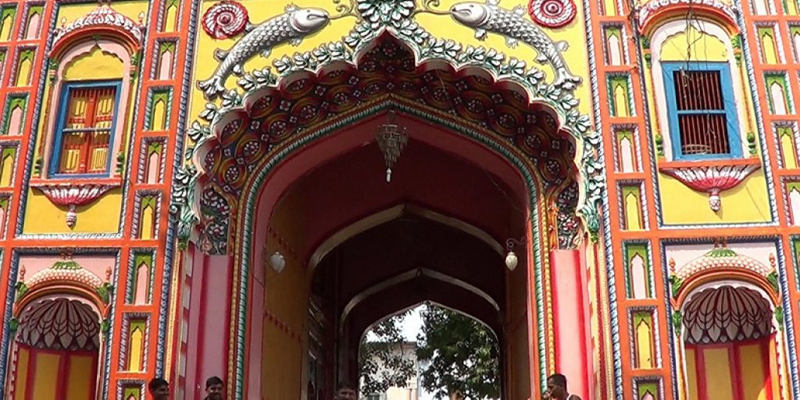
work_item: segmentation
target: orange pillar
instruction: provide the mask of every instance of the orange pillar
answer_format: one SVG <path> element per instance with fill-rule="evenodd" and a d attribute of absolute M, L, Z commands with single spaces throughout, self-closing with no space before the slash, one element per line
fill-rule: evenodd
<path fill-rule="evenodd" d="M 555 357 L 556 371 L 566 376 L 568 380 L 568 391 L 572 394 L 580 396 L 583 400 L 590 400 L 590 393 L 594 392 L 590 388 L 590 359 L 591 352 L 588 298 L 587 292 L 588 288 L 585 269 L 582 262 L 582 258 L 580 250 L 553 250 L 550 254 L 550 262 L 552 285 L 555 346 Z"/>

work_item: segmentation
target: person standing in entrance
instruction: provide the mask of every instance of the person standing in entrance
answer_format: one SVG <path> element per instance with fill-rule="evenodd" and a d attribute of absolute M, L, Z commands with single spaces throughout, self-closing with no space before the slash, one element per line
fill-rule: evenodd
<path fill-rule="evenodd" d="M 345 384 L 340 384 L 338 390 L 337 388 L 336 394 L 334 400 L 358 400 L 358 394 L 353 385 Z"/>
<path fill-rule="evenodd" d="M 570 395 L 567 390 L 567 380 L 565 376 L 561 374 L 552 374 L 547 381 L 547 387 L 548 389 L 543 396 L 543 400 L 582 400 L 578 395 Z"/>
<path fill-rule="evenodd" d="M 170 395 L 169 384 L 167 381 L 161 378 L 154 378 L 149 382 L 148 387 L 150 394 L 154 400 L 168 400 Z"/>
<path fill-rule="evenodd" d="M 206 395 L 205 400 L 223 400 L 223 395 L 224 383 L 222 379 L 216 376 L 214 376 L 207 379 L 206 384 Z"/>

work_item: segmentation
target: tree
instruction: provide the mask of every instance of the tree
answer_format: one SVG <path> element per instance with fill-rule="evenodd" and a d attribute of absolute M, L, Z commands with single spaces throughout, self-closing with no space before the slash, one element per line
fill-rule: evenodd
<path fill-rule="evenodd" d="M 359 360 L 361 383 L 361 391 L 363 395 L 387 392 L 390 387 L 406 387 L 409 381 L 416 373 L 414 361 L 403 354 L 405 339 L 402 333 L 402 322 L 410 311 L 389 318 L 374 326 L 363 338 L 360 347 Z"/>
<path fill-rule="evenodd" d="M 499 377 L 499 363 L 497 355 L 498 342 L 495 336 L 488 328 L 472 318 L 441 307 L 429 306 L 422 310 L 422 331 L 418 337 L 417 359 L 420 364 L 425 366 L 421 373 L 421 386 L 437 399 L 450 398 L 450 394 L 459 394 L 461 398 L 475 400 L 500 398 Z"/>

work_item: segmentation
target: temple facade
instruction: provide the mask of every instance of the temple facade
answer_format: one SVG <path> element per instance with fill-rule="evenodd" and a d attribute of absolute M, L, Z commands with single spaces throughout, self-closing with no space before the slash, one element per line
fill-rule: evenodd
<path fill-rule="evenodd" d="M 800 398 L 797 346 L 800 327 L 800 118 L 795 107 L 800 95 L 800 3 L 793 0 L 207 0 L 0 0 L 0 294 L 2 398 L 30 400 L 147 399 L 146 383 L 155 376 L 169 379 L 175 399 L 202 399 L 206 377 L 222 376 L 229 399 L 331 400 L 337 382 L 357 380 L 360 337 L 379 320 L 428 301 L 474 316 L 498 336 L 503 400 L 539 399 L 550 373 L 565 373 L 570 391 L 584 399 L 689 400 L 787 400 Z"/>

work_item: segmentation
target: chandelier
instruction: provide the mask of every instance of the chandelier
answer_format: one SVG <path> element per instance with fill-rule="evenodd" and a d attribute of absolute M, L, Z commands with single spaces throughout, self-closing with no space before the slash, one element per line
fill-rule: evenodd
<path fill-rule="evenodd" d="M 376 134 L 376 139 L 379 147 L 384 157 L 386 165 L 386 181 L 391 183 L 392 167 L 397 160 L 408 141 L 408 136 L 406 132 L 406 127 L 400 128 L 395 122 L 396 115 L 394 111 L 390 110 L 387 116 L 387 123 L 380 125 Z"/>

